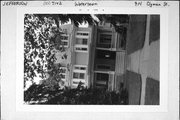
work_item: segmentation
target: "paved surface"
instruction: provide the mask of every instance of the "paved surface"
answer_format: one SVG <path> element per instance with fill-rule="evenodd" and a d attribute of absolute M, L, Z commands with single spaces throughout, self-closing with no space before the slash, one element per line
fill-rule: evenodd
<path fill-rule="evenodd" d="M 146 81 L 147 77 L 155 79 L 156 81 L 159 80 L 159 55 L 160 49 L 159 44 L 159 40 L 154 41 L 150 44 L 149 38 L 150 34 L 150 16 L 147 16 L 146 27 L 145 39 L 143 47 L 138 49 L 139 50 L 131 51 L 131 52 L 127 57 L 127 70 L 138 74 L 141 75 L 142 84 L 141 89 L 141 98 L 140 102 L 141 104 L 145 104 L 146 89 Z M 134 34 L 130 34 L 130 36 L 132 35 Z M 157 91 L 158 93 L 160 92 L 158 91 Z M 151 35 L 153 35 L 152 33 Z M 132 36 L 131 38 L 133 38 Z M 130 40 L 129 38 L 128 40 Z M 137 43 L 136 45 L 138 45 Z M 138 48 L 137 46 L 136 48 Z M 151 88 L 150 90 L 152 90 Z M 128 50 L 128 47 L 127 48 Z"/>
<path fill-rule="evenodd" d="M 128 88 L 126 89 L 128 89 L 129 103 L 128 101 L 129 105 L 138 105 L 140 104 L 141 92 L 141 75 L 135 72 L 129 71 L 127 69 L 126 74 L 127 76 L 126 77 L 127 83 L 125 83 L 129 86 L 127 86 Z"/>

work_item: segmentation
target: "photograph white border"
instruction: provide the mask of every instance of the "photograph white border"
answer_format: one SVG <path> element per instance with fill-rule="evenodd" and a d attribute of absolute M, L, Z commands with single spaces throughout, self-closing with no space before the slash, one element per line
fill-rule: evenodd
<path fill-rule="evenodd" d="M 168 10 L 163 8 L 156 8 L 152 9 L 146 8 L 139 8 L 133 9 L 135 8 L 110 7 L 100 7 L 98 11 L 94 11 L 95 8 L 89 8 L 88 7 L 89 11 L 85 10 L 88 8 L 81 8 L 81 11 L 79 11 L 79 8 L 73 7 L 60 7 L 62 8 L 54 7 L 48 7 L 48 9 L 45 7 L 27 7 L 25 8 L 18 8 L 17 13 L 17 26 L 16 57 L 16 71 L 16 110 L 19 111 L 25 111 L 54 112 L 167 112 L 168 110 L 168 58 L 168 14 Z M 81 14 L 85 13 L 90 14 L 160 14 L 160 105 L 25 105 L 23 99 L 23 84 L 24 78 L 23 80 L 24 73 L 23 68 L 24 70 L 24 56 L 23 58 L 24 52 L 24 14 L 44 14 L 42 13 L 47 14 Z"/>

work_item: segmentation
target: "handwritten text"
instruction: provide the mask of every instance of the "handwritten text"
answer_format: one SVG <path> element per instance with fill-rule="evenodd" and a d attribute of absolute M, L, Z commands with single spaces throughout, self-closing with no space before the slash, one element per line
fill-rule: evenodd
<path fill-rule="evenodd" d="M 134 5 L 137 7 L 141 7 L 139 6 L 143 7 L 141 6 L 154 7 L 165 7 L 169 6 L 168 2 L 154 1 L 148 1 L 146 2 L 140 1 L 136 2 L 134 2 Z"/>
<path fill-rule="evenodd" d="M 4 1 L 3 6 L 27 6 L 27 3 L 29 2 L 19 1 L 15 2 L 17 1 L 8 1 L 10 2 L 5 2 Z"/>
<path fill-rule="evenodd" d="M 75 6 L 96 6 L 99 5 L 95 2 L 75 2 Z"/>

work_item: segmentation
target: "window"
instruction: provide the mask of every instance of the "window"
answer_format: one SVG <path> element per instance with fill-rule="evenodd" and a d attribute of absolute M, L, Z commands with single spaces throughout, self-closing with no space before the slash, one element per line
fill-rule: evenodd
<path fill-rule="evenodd" d="M 59 73 L 61 77 L 62 80 L 65 80 L 66 76 L 66 69 L 68 68 L 64 67 L 60 67 Z"/>
<path fill-rule="evenodd" d="M 66 73 L 66 67 L 60 67 L 60 73 Z"/>
<path fill-rule="evenodd" d="M 89 34 L 85 32 L 77 32 L 76 36 L 77 35 L 82 36 L 88 36 Z"/>
<path fill-rule="evenodd" d="M 97 65 L 97 69 L 101 69 L 110 70 L 111 66 L 107 65 Z"/>
<path fill-rule="evenodd" d="M 88 39 L 84 38 L 83 39 L 81 38 L 76 38 L 76 44 L 77 44 L 87 45 L 88 41 L 87 43 Z"/>
<path fill-rule="evenodd" d="M 79 76 L 80 79 L 84 79 L 84 73 L 80 73 Z"/>
<path fill-rule="evenodd" d="M 83 45 L 87 45 L 87 39 L 82 39 L 82 43 Z"/>
<path fill-rule="evenodd" d="M 99 81 L 108 81 L 109 77 L 109 75 L 105 73 L 97 73 L 96 76 L 96 80 Z"/>
<path fill-rule="evenodd" d="M 87 48 L 76 47 L 76 50 L 79 51 L 87 51 Z"/>
<path fill-rule="evenodd" d="M 116 58 L 116 52 L 112 51 L 102 50 L 97 50 L 96 53 L 96 57 L 100 59 L 102 59 L 115 60 Z"/>
<path fill-rule="evenodd" d="M 60 40 L 68 40 L 68 36 L 61 35 L 63 36 L 59 37 L 62 39 Z"/>
<path fill-rule="evenodd" d="M 76 67 L 75 65 L 75 69 L 80 70 L 86 70 L 86 67 Z"/>
<path fill-rule="evenodd" d="M 66 73 L 66 69 L 61 69 L 61 73 Z"/>
<path fill-rule="evenodd" d="M 68 42 L 62 41 L 62 45 L 68 45 Z"/>
<path fill-rule="evenodd" d="M 99 42 L 103 44 L 111 44 L 111 40 L 112 36 L 111 34 L 100 34 L 100 37 Z"/>
<path fill-rule="evenodd" d="M 73 78 L 77 78 L 78 80 L 79 76 L 79 73 L 73 73 Z"/>
<path fill-rule="evenodd" d="M 101 89 L 101 87 L 106 88 L 108 87 L 108 84 L 109 74 L 103 73 L 96 73 L 96 87 L 100 87 Z"/>
<path fill-rule="evenodd" d="M 81 48 L 81 50 L 86 51 L 87 51 L 87 48 Z"/>
<path fill-rule="evenodd" d="M 73 78 L 78 79 L 85 79 L 85 73 L 81 73 L 75 72 L 73 74 Z"/>

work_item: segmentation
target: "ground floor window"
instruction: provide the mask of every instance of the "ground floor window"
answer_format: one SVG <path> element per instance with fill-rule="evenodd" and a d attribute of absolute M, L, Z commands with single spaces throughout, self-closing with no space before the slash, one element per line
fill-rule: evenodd
<path fill-rule="evenodd" d="M 73 78 L 78 79 L 85 79 L 85 73 L 74 72 L 73 74 Z"/>
<path fill-rule="evenodd" d="M 109 77 L 109 74 L 105 73 L 96 73 L 96 81 L 108 81 Z"/>
<path fill-rule="evenodd" d="M 107 89 L 108 87 L 109 74 L 103 73 L 95 73 L 96 78 L 94 79 L 96 80 L 95 85 L 97 88 L 103 88 Z"/>

